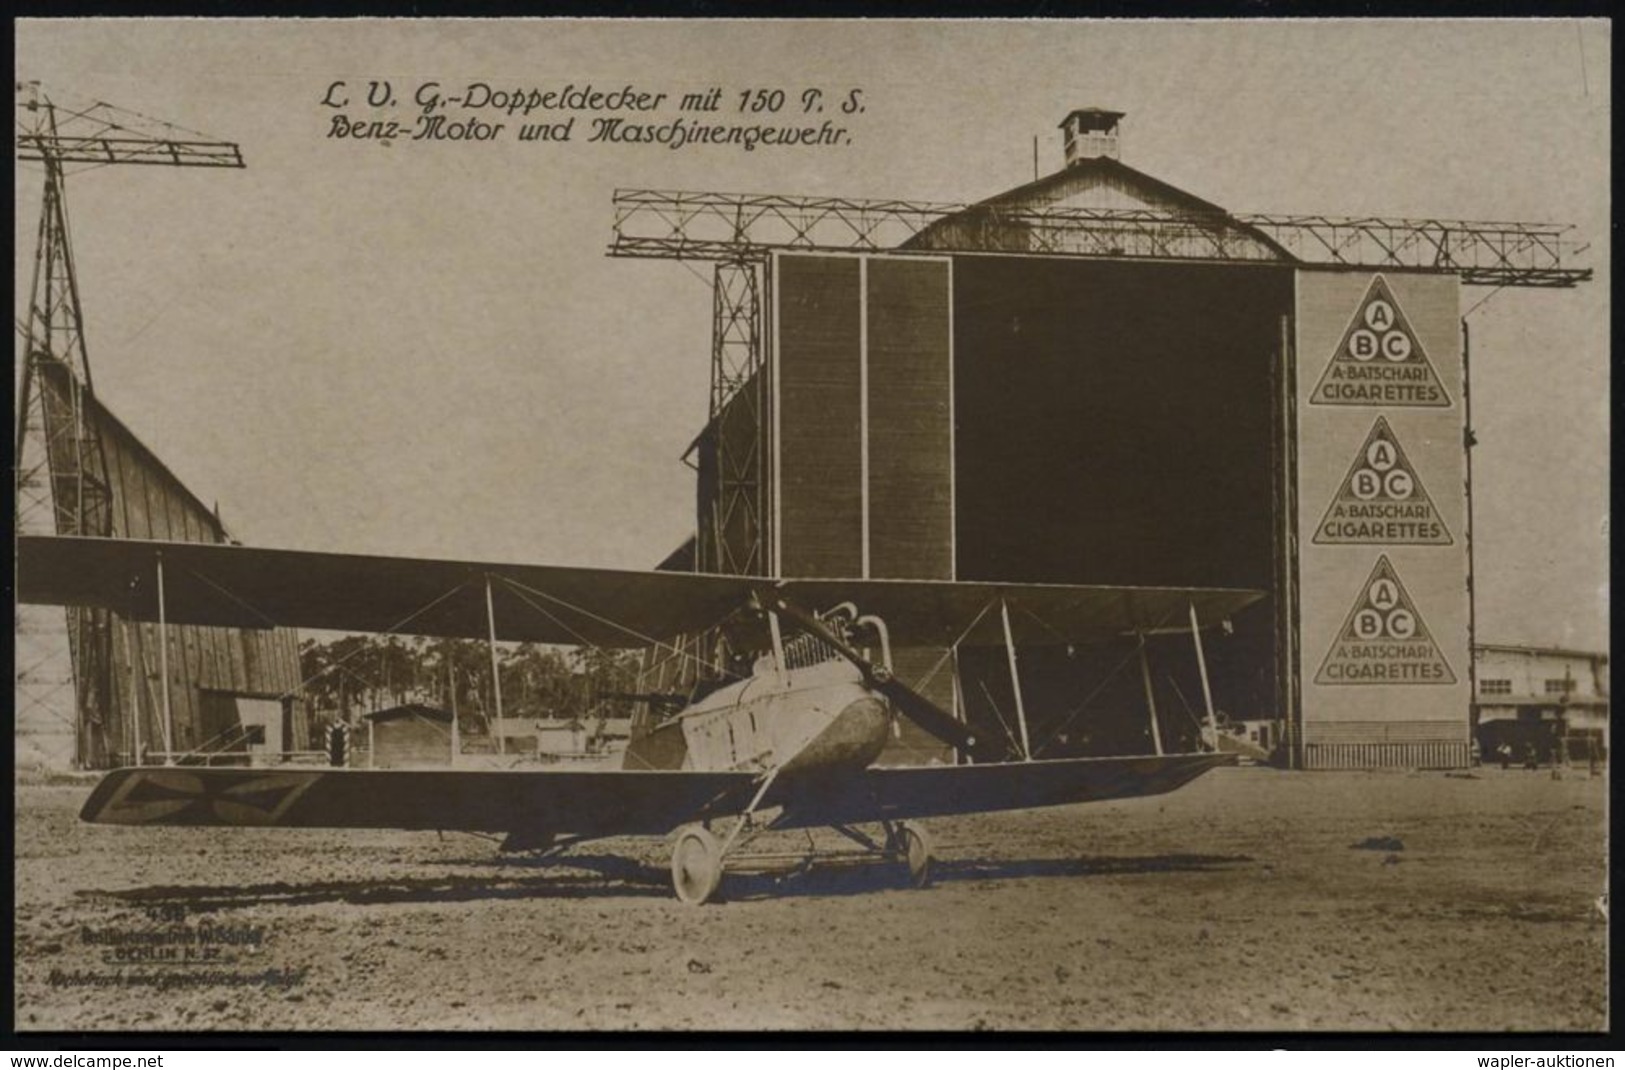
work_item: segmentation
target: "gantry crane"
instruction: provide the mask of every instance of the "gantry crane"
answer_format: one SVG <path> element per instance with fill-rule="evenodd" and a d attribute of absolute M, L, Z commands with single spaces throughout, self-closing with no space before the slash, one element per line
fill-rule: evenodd
<path fill-rule="evenodd" d="M 708 458 L 719 492 L 711 539 L 697 540 L 697 569 L 750 575 L 765 570 L 763 481 L 765 442 L 732 442 L 721 424 L 735 399 L 754 414 L 765 404 L 760 368 L 764 358 L 761 303 L 764 265 L 774 251 L 925 253 L 996 250 L 1027 255 L 1195 263 L 1266 262 L 1388 271 L 1456 274 L 1465 286 L 1570 288 L 1591 278 L 1592 271 L 1573 262 L 1585 250 L 1570 225 L 1433 219 L 1233 214 L 1220 209 L 1093 208 L 988 202 L 974 205 L 832 197 L 617 189 L 610 256 L 713 262 L 712 374 L 708 433 L 716 437 Z"/>
<path fill-rule="evenodd" d="M 38 528 L 62 535 L 109 536 L 115 534 L 114 491 L 94 407 L 91 370 L 84 337 L 81 299 L 70 242 L 64 182 L 71 169 L 85 170 L 110 165 L 243 168 L 240 147 L 100 102 L 74 107 L 52 102 L 35 81 L 16 85 L 16 152 L 18 161 L 42 166 L 43 191 L 29 308 L 17 326 L 23 345 L 16 428 L 14 522 L 19 532 Z M 94 765 L 106 747 L 105 727 L 111 706 L 112 625 L 106 610 L 67 609 L 67 642 L 75 697 L 76 759 L 80 765 Z"/>
<path fill-rule="evenodd" d="M 1592 270 L 1571 263 L 1584 250 L 1567 224 L 1302 215 L 1267 215 L 1204 211 L 949 203 L 798 196 L 617 189 L 613 199 L 615 214 L 611 256 L 720 261 L 759 259 L 776 250 L 851 252 L 898 251 L 943 220 L 975 216 L 984 228 L 1022 234 L 1023 251 L 1036 255 L 1204 262 L 1284 259 L 1306 265 L 1458 274 L 1465 285 L 1571 287 L 1591 278 Z M 928 251 L 953 251 L 952 246 L 936 241 Z M 1250 239 L 1258 234 L 1272 240 L 1274 248 Z"/>

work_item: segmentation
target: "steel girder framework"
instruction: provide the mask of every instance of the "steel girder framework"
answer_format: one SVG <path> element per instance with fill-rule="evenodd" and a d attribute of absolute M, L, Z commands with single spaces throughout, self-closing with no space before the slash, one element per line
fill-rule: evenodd
<path fill-rule="evenodd" d="M 614 196 L 614 236 L 608 252 L 613 256 L 722 261 L 762 258 L 772 250 L 908 252 L 900 247 L 918 238 L 920 252 L 997 251 L 1045 255 L 1206 262 L 1288 262 L 1312 266 L 1457 274 L 1467 285 L 1545 287 L 1569 287 L 1592 278 L 1592 270 L 1572 263 L 1584 251 L 1571 226 L 1559 224 L 1293 215 L 1254 215 L 1054 207 L 1041 209 L 891 200 L 619 189 Z"/>
<path fill-rule="evenodd" d="M 1573 261 L 1589 248 L 1577 239 L 1575 227 L 1565 224 L 1444 220 L 1251 215 L 1237 219 L 1267 234 L 1306 264 L 1458 274 L 1464 285 L 1568 288 L 1592 279 L 1592 268 L 1575 266 Z"/>
<path fill-rule="evenodd" d="M 17 156 L 18 160 L 64 164 L 115 164 L 243 168 L 244 164 L 238 146 L 232 143 L 111 136 L 60 136 L 52 138 L 43 135 L 21 134 L 17 138 Z"/>
<path fill-rule="evenodd" d="M 717 262 L 714 270 L 711 396 L 709 426 L 714 454 L 716 496 L 710 501 L 709 537 L 699 539 L 697 565 L 701 570 L 737 575 L 763 575 L 768 571 L 764 495 L 767 448 L 767 385 L 763 367 L 762 322 L 762 278 L 767 268 L 749 260 Z"/>
<path fill-rule="evenodd" d="M 723 261 L 715 266 L 713 293 L 713 351 L 710 417 L 716 420 L 731 397 L 759 372 L 762 362 L 760 292 L 756 265 L 749 261 Z"/>

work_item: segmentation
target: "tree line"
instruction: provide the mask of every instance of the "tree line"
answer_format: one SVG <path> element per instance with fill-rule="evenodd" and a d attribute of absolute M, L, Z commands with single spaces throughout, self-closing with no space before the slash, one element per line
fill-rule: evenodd
<path fill-rule="evenodd" d="M 455 712 L 473 731 L 483 731 L 496 713 L 490 649 L 485 642 L 463 639 L 366 635 L 350 635 L 330 640 L 304 639 L 300 645 L 301 672 L 306 698 L 318 718 L 354 723 L 362 714 L 409 703 L 420 703 Z M 527 642 L 496 648 L 503 714 L 506 718 L 585 720 L 629 715 L 631 703 L 624 696 L 637 690 L 639 652 L 579 648 L 566 650 Z"/>

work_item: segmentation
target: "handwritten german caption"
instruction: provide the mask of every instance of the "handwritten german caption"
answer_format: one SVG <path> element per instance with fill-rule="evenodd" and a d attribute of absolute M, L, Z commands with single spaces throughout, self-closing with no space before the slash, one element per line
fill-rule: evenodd
<path fill-rule="evenodd" d="M 747 152 L 762 150 L 831 150 L 851 145 L 868 107 L 863 87 L 775 86 L 737 88 L 716 86 L 682 92 L 625 82 L 566 81 L 555 84 L 499 84 L 484 80 L 400 83 L 385 79 L 332 80 L 319 95 L 325 139 L 345 143 L 490 145 L 509 142 L 545 146 L 580 144 L 683 150 L 717 145 Z"/>

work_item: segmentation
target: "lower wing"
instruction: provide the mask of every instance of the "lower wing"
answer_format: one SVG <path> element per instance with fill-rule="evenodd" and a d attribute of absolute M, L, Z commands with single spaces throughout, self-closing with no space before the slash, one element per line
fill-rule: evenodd
<path fill-rule="evenodd" d="M 789 802 L 781 826 L 796 827 L 880 820 L 895 820 L 1034 808 L 1162 794 L 1176 789 L 1216 767 L 1236 764 L 1232 754 L 1198 753 L 1174 755 L 1061 759 L 972 765 L 875 768 L 833 790 L 809 793 Z"/>
<path fill-rule="evenodd" d="M 236 827 L 345 828 L 549 833 L 592 836 L 663 835 L 690 821 L 741 812 L 761 781 L 750 772 L 636 771 L 350 770 L 318 768 L 257 769 L 170 766 L 118 769 L 101 780 L 80 812 L 84 821 L 107 824 Z M 1158 794 L 1174 790 L 1218 765 L 1234 764 L 1233 754 L 1204 754 L 1068 759 L 971 765 L 868 769 L 855 775 L 778 785 L 764 803 L 785 806 L 779 827 L 800 827 L 1035 808 Z"/>
<path fill-rule="evenodd" d="M 254 769 L 169 766 L 119 769 L 102 778 L 81 811 L 82 820 L 103 824 L 317 828 L 368 828 L 494 832 L 539 831 L 597 836 L 662 835 L 684 823 L 714 814 L 738 813 L 758 782 L 752 773 L 618 770 L 541 772 L 433 770 L 350 770 L 323 768 Z"/>

